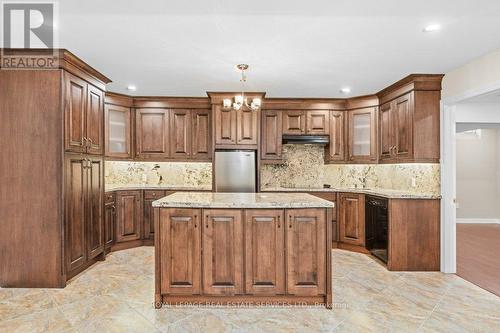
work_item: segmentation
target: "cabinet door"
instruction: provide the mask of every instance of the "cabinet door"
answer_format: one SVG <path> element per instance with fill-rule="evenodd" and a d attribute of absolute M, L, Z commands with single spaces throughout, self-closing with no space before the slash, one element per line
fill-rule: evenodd
<path fill-rule="evenodd" d="M 185 294 L 189 295 L 201 293 L 201 239 L 200 210 L 186 209 L 160 209 L 160 227 L 159 234 L 161 246 L 161 251 L 160 255 L 162 259 L 160 264 L 161 282 L 161 294 Z"/>
<path fill-rule="evenodd" d="M 360 246 L 365 246 L 365 204 L 364 195 L 351 193 L 340 193 L 339 222 L 339 241 Z"/>
<path fill-rule="evenodd" d="M 86 133 L 86 118 L 85 113 L 87 98 L 87 83 L 81 79 L 67 72 L 65 72 L 65 116 L 65 150 L 69 152 L 76 152 L 78 153 L 85 152 L 87 148 Z"/>
<path fill-rule="evenodd" d="M 262 126 L 261 159 L 270 160 L 280 160 L 282 157 L 282 111 L 266 110 L 262 114 Z"/>
<path fill-rule="evenodd" d="M 170 156 L 176 158 L 182 158 L 186 159 L 191 157 L 191 111 L 183 109 L 176 109 L 171 111 L 170 116 Z"/>
<path fill-rule="evenodd" d="M 287 134 L 296 135 L 305 134 L 305 127 L 306 119 L 305 121 L 306 116 L 304 111 L 283 111 L 283 134 Z"/>
<path fill-rule="evenodd" d="M 327 135 L 329 132 L 329 126 L 330 118 L 329 111 L 306 111 L 306 129 L 307 127 L 306 133 L 312 135 Z"/>
<path fill-rule="evenodd" d="M 111 248 L 115 241 L 115 223 L 116 219 L 115 208 L 115 204 L 114 202 L 110 202 L 105 204 L 104 225 L 105 245 L 105 249 L 107 250 Z"/>
<path fill-rule="evenodd" d="M 394 154 L 393 153 L 395 145 L 394 126 L 394 107 L 393 102 L 389 102 L 384 104 L 380 108 L 380 147 L 380 156 L 381 160 L 390 160 L 394 158 Z"/>
<path fill-rule="evenodd" d="M 205 210 L 203 220 L 204 225 L 202 234 L 203 250 L 202 266 L 203 268 L 203 293 L 209 295 L 234 295 L 243 293 L 243 247 L 242 210 Z"/>
<path fill-rule="evenodd" d="M 169 155 L 169 111 L 166 109 L 136 109 L 136 156 L 143 158 L 167 158 Z"/>
<path fill-rule="evenodd" d="M 287 280 L 287 293 L 300 296 L 313 296 L 325 294 L 326 278 L 326 242 L 327 238 L 326 231 L 326 209 L 292 209 L 286 211 L 287 217 L 286 246 Z"/>
<path fill-rule="evenodd" d="M 192 158 L 199 160 L 210 160 L 212 155 L 211 142 L 211 127 L 210 110 L 192 110 Z"/>
<path fill-rule="evenodd" d="M 410 159 L 413 157 L 413 93 L 410 93 L 395 100 L 395 114 L 396 124 L 395 128 L 396 140 L 395 154 L 399 160 Z"/>
<path fill-rule="evenodd" d="M 246 109 L 240 109 L 237 113 L 237 144 L 242 145 L 258 145 L 258 121 L 259 111 L 254 111 Z"/>
<path fill-rule="evenodd" d="M 65 225 L 66 251 L 65 255 L 66 261 L 66 270 L 71 276 L 71 272 L 84 265 L 87 259 L 85 226 L 86 210 L 85 211 L 87 179 L 86 166 L 87 160 L 78 154 L 74 156 L 69 156 L 65 158 Z"/>
<path fill-rule="evenodd" d="M 130 108 L 107 104 L 105 107 L 105 142 L 106 156 L 122 158 L 132 158 L 131 143 L 131 112 Z"/>
<path fill-rule="evenodd" d="M 245 213 L 245 282 L 246 286 L 245 290 L 245 294 L 274 295 L 284 294 L 285 290 L 284 233 L 285 227 L 284 214 L 283 210 L 246 210 Z"/>
<path fill-rule="evenodd" d="M 377 132 L 376 123 L 377 108 L 365 108 L 363 109 L 349 111 L 349 160 L 355 162 L 377 162 Z"/>
<path fill-rule="evenodd" d="M 143 239 L 154 239 L 154 217 L 152 203 L 153 202 L 167 195 L 174 193 L 174 192 L 159 191 L 146 190 L 144 193 L 143 218 Z"/>
<path fill-rule="evenodd" d="M 330 111 L 330 141 L 328 153 L 328 159 L 331 161 L 345 161 L 345 116 L 346 112 L 342 111 Z"/>
<path fill-rule="evenodd" d="M 116 222 L 117 226 L 116 235 L 116 242 L 122 242 L 141 239 L 141 220 L 142 214 L 141 191 L 118 191 L 116 197 L 116 203 L 117 209 Z"/>
<path fill-rule="evenodd" d="M 88 147 L 87 152 L 91 154 L 102 155 L 104 152 L 104 137 L 103 133 L 104 127 L 103 120 L 104 122 L 104 93 L 99 89 L 91 85 L 88 85 L 87 95 L 86 116 L 86 135 L 88 142 Z"/>
<path fill-rule="evenodd" d="M 88 242 L 88 259 L 92 259 L 101 254 L 104 250 L 104 226 L 103 215 L 104 193 L 104 162 L 102 158 L 88 158 L 87 174 L 88 178 L 87 195 L 87 219 L 86 219 Z"/>
<path fill-rule="evenodd" d="M 224 109 L 220 106 L 215 106 L 215 145 L 235 145 L 237 142 L 237 111 L 230 109 Z"/>

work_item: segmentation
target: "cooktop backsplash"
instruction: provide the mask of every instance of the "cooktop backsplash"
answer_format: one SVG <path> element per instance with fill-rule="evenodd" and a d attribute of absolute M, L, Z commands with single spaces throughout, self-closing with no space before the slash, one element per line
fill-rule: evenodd
<path fill-rule="evenodd" d="M 380 189 L 404 191 L 412 193 L 440 195 L 440 164 L 400 164 L 388 165 L 384 164 L 360 165 L 324 164 L 324 147 L 317 145 L 283 145 L 284 163 L 275 165 L 261 165 L 261 189 L 281 188 L 321 188 L 325 184 L 329 184 L 333 188 L 349 188 L 362 185 L 364 178 L 366 187 L 372 189 Z M 413 185 L 411 179 L 415 180 Z"/>

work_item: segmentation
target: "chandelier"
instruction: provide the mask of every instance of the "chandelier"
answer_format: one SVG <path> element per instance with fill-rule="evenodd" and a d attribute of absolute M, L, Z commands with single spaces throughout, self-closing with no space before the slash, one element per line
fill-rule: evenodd
<path fill-rule="evenodd" d="M 233 100 L 229 99 L 223 99 L 223 107 L 226 109 L 232 108 L 234 110 L 239 110 L 246 107 L 246 108 L 251 110 L 256 111 L 260 109 L 262 103 L 261 98 L 253 98 L 249 104 L 243 89 L 247 79 L 245 71 L 250 67 L 246 64 L 239 64 L 235 67 L 241 71 L 241 80 L 240 78 L 241 85 L 241 94 L 235 96 Z"/>

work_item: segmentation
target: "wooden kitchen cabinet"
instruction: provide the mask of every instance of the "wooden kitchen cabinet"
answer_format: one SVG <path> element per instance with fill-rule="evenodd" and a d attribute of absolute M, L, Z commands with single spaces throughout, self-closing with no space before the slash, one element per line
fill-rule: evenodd
<path fill-rule="evenodd" d="M 116 221 L 116 215 L 115 194 L 113 193 L 106 193 L 105 196 L 104 221 L 104 239 L 105 251 L 106 253 L 110 252 L 111 248 L 115 244 Z"/>
<path fill-rule="evenodd" d="M 282 117 L 283 111 L 269 110 L 264 110 L 262 113 L 262 120 L 261 159 L 263 160 L 267 160 L 282 161 Z"/>
<path fill-rule="evenodd" d="M 327 135 L 330 129 L 329 124 L 330 120 L 329 111 L 319 110 L 288 110 L 283 112 L 283 134 L 296 135 L 302 135 L 306 134 L 311 135 Z"/>
<path fill-rule="evenodd" d="M 99 155 L 104 154 L 104 137 L 103 132 L 104 110 L 104 95 L 103 91 L 80 78 L 70 73 L 64 72 L 65 90 L 65 148 L 66 152 L 85 153 Z"/>
<path fill-rule="evenodd" d="M 369 107 L 367 108 L 357 109 L 348 111 L 348 161 L 354 163 L 377 163 L 377 107 Z"/>
<path fill-rule="evenodd" d="M 283 210 L 246 210 L 244 226 L 245 236 L 245 293 L 259 295 L 283 295 L 285 292 L 285 267 L 284 252 L 285 231 L 286 227 Z"/>
<path fill-rule="evenodd" d="M 210 110 L 206 109 L 191 109 L 192 115 L 191 125 L 192 149 L 191 147 L 192 155 L 192 159 L 199 160 L 211 160 L 212 154 L 212 142 L 211 131 L 212 127 L 211 120 L 211 114 Z"/>
<path fill-rule="evenodd" d="M 164 260 L 159 265 L 162 279 L 160 288 L 162 294 L 172 295 L 195 294 L 201 294 L 201 231 L 204 230 L 200 214 L 200 210 L 186 209 L 160 209 L 159 232 L 160 242 L 168 245 L 161 249 Z M 218 262 L 214 263 L 215 265 L 230 259 L 223 257 L 217 257 Z M 215 254 L 223 254 L 219 252 Z"/>
<path fill-rule="evenodd" d="M 136 240 L 140 240 L 142 236 L 142 231 L 141 227 L 142 223 L 142 191 L 138 190 L 134 191 L 117 191 L 116 196 L 116 243 Z"/>
<path fill-rule="evenodd" d="M 210 209 L 203 212 L 203 225 L 202 240 L 203 254 L 202 259 L 203 275 L 203 293 L 209 295 L 231 295 L 242 294 L 244 289 L 243 280 L 243 223 L 242 210 L 216 209 Z"/>
<path fill-rule="evenodd" d="M 132 148 L 132 112 L 131 108 L 127 107 L 110 104 L 106 104 L 105 107 L 105 155 L 109 157 L 129 159 L 133 157 Z"/>
<path fill-rule="evenodd" d="M 169 191 L 170 192 L 159 190 L 144 190 L 143 214 L 143 239 L 150 239 L 150 240 L 154 239 L 154 233 L 155 235 L 154 226 L 153 211 L 152 202 L 157 200 L 175 192 Z"/>
<path fill-rule="evenodd" d="M 175 109 L 170 111 L 170 156 L 173 158 L 188 158 L 192 155 L 191 143 L 192 139 L 191 134 L 191 110 L 181 109 Z"/>
<path fill-rule="evenodd" d="M 311 209 L 295 209 L 286 211 L 287 218 L 286 244 L 287 288 L 287 293 L 299 296 L 316 296 L 325 294 L 326 256 L 326 226 L 325 222 L 326 218 L 325 210 Z"/>
<path fill-rule="evenodd" d="M 330 142 L 325 151 L 326 161 L 329 162 L 344 162 L 346 158 L 345 150 L 346 144 L 346 111 L 330 111 L 330 119 L 329 124 L 330 128 L 329 132 L 330 136 Z"/>
<path fill-rule="evenodd" d="M 136 157 L 147 159 L 147 158 L 163 160 L 169 157 L 169 109 L 136 109 Z"/>
<path fill-rule="evenodd" d="M 364 194 L 350 193 L 339 193 L 339 217 L 338 221 L 339 225 L 339 241 L 345 243 L 360 246 L 365 246 L 365 199 Z"/>
<path fill-rule="evenodd" d="M 257 146 L 258 142 L 258 127 L 259 111 L 245 110 L 243 108 L 239 110 L 225 109 L 218 105 L 214 106 L 215 120 L 215 146 L 221 148 L 227 148 L 233 146 L 244 146 L 247 148 Z"/>
<path fill-rule="evenodd" d="M 69 276 L 73 276 L 88 264 L 89 260 L 93 259 L 104 252 L 103 200 L 104 182 L 104 163 L 102 158 L 90 157 L 83 155 L 68 155 L 65 159 L 65 170 L 66 174 L 65 183 L 65 191 L 67 195 L 65 200 L 66 260 L 66 272 Z"/>

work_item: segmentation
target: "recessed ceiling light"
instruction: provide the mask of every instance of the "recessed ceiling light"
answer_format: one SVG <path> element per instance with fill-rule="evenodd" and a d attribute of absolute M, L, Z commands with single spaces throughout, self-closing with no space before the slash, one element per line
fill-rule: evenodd
<path fill-rule="evenodd" d="M 132 85 L 128 85 L 130 86 L 127 86 L 127 90 L 132 91 L 136 91 L 137 90 L 136 86 Z"/>
<path fill-rule="evenodd" d="M 427 25 L 423 30 L 425 32 L 433 32 L 437 31 L 441 29 L 441 26 L 438 24 L 429 24 L 431 25 Z"/>
<path fill-rule="evenodd" d="M 343 87 L 345 88 L 341 88 L 340 91 L 341 93 L 345 94 L 349 94 L 351 91 L 352 90 L 348 87 Z"/>

